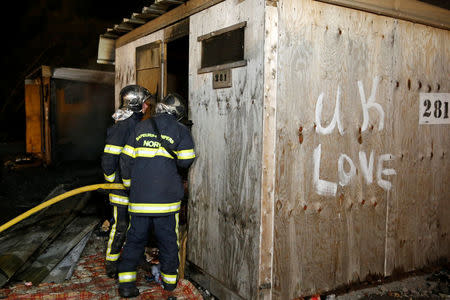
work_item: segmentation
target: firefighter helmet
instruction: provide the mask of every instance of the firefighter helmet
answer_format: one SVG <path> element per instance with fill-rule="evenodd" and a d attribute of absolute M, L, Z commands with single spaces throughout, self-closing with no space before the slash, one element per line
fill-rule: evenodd
<path fill-rule="evenodd" d="M 141 111 L 143 103 L 147 100 L 154 97 L 147 89 L 139 85 L 128 85 L 123 88 L 120 92 L 120 100 L 121 108 L 130 110 L 136 112 Z"/>
<path fill-rule="evenodd" d="M 159 103 L 157 105 L 156 112 L 159 113 L 168 113 L 174 115 L 179 122 L 182 118 L 186 116 L 186 107 L 184 99 L 178 94 L 174 93 L 170 93 Z"/>

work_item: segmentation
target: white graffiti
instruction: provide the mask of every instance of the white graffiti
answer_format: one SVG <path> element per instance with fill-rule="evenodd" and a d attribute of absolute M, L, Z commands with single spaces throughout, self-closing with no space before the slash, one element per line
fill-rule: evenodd
<path fill-rule="evenodd" d="M 383 162 L 385 161 L 394 160 L 395 157 L 390 154 L 382 154 L 384 155 L 380 155 L 378 162 L 377 177 L 377 184 L 385 190 L 390 190 L 392 186 L 392 185 L 389 181 L 385 180 L 382 179 L 381 175 L 389 176 L 390 175 L 396 175 L 396 171 L 393 169 L 383 169 Z"/>
<path fill-rule="evenodd" d="M 317 194 L 324 196 L 335 196 L 337 191 L 337 184 L 335 183 L 320 179 L 320 168 L 321 148 L 321 144 L 319 144 L 317 148 L 314 151 L 314 163 L 313 176 L 314 184 L 316 191 Z"/>
<path fill-rule="evenodd" d="M 373 149 L 370 154 L 369 165 L 367 162 L 367 157 L 365 152 L 361 151 L 359 152 L 359 156 L 361 171 L 367 183 L 368 184 L 372 184 L 373 180 L 373 175 L 374 158 L 374 154 Z"/>
<path fill-rule="evenodd" d="M 320 176 L 321 152 L 321 144 L 319 144 L 314 151 L 314 159 L 313 180 L 316 193 L 322 196 L 336 196 L 337 190 L 337 183 L 321 179 Z M 356 174 L 356 168 L 352 159 L 348 156 L 344 154 L 340 154 L 337 165 L 337 170 L 339 182 L 339 185 L 344 186 L 348 185 Z M 384 162 L 389 161 L 394 159 L 394 156 L 390 154 L 383 154 L 378 157 L 377 172 L 376 171 L 377 184 L 382 188 L 387 191 L 392 188 L 392 183 L 382 177 L 385 176 L 396 175 L 396 171 L 393 169 L 384 168 Z M 363 173 L 363 176 L 367 184 L 371 184 L 373 181 L 373 174 L 374 156 L 372 150 L 368 166 L 367 161 L 366 153 L 360 150 L 359 154 L 360 167 Z M 346 161 L 350 167 L 350 171 L 345 171 L 344 162 Z"/>
<path fill-rule="evenodd" d="M 375 101 L 376 93 L 380 81 L 380 77 L 376 76 L 373 80 L 371 93 L 367 101 L 366 98 L 362 81 L 357 81 L 363 113 L 363 122 L 361 128 L 361 133 L 368 129 L 370 119 L 369 112 L 369 108 L 374 108 L 378 113 L 378 131 L 384 130 L 384 111 L 381 105 Z M 341 89 L 338 85 L 336 96 L 336 100 L 333 118 L 327 127 L 323 127 L 321 118 L 323 107 L 323 101 L 324 93 L 320 94 L 317 100 L 315 111 L 315 116 L 316 132 L 324 135 L 331 134 L 337 125 L 340 135 L 344 135 L 344 129 L 340 114 L 340 105 Z M 316 193 L 322 196 L 336 196 L 338 185 L 336 182 L 324 180 L 320 178 L 320 169 L 322 149 L 321 143 L 315 149 L 313 155 L 313 161 L 314 165 L 313 172 L 313 181 Z M 356 174 L 357 170 L 353 161 L 348 155 L 341 153 L 338 158 L 337 163 L 337 172 L 339 185 L 343 187 L 348 185 Z M 389 168 L 384 168 L 384 162 L 396 159 L 392 154 L 382 154 L 378 156 L 376 175 L 376 183 L 387 192 L 392 188 L 392 183 L 382 176 L 387 176 L 396 175 L 396 170 Z M 373 149 L 370 153 L 369 160 L 367 158 L 366 152 L 362 151 L 359 152 L 359 165 L 363 178 L 368 185 L 373 183 L 375 157 Z M 347 169 L 345 165 L 348 165 Z"/>
<path fill-rule="evenodd" d="M 315 115 L 316 127 L 316 131 L 317 133 L 326 134 L 330 134 L 333 130 L 337 124 L 339 132 L 342 136 L 344 134 L 344 130 L 340 119 L 340 98 L 341 90 L 340 92 L 340 87 L 339 85 L 337 91 L 335 109 L 332 121 L 330 123 L 326 128 L 322 127 L 321 122 L 321 117 L 323 106 L 323 99 L 324 93 L 321 93 L 317 101 L 316 106 Z"/>
<path fill-rule="evenodd" d="M 375 102 L 375 98 L 379 82 L 381 81 L 380 77 L 376 76 L 373 81 L 371 93 L 369 99 L 366 100 L 366 98 L 362 81 L 358 81 L 357 83 L 359 91 L 363 114 L 363 122 L 361 128 L 361 132 L 364 132 L 368 127 L 370 119 L 369 110 L 371 108 L 375 108 L 379 115 L 378 131 L 384 130 L 384 111 L 381 105 Z M 323 127 L 321 118 L 323 107 L 323 103 L 324 93 L 322 92 L 317 99 L 315 111 L 315 116 L 316 132 L 324 135 L 332 133 L 337 124 L 340 135 L 344 135 L 344 128 L 342 124 L 340 113 L 340 105 L 341 89 L 339 85 L 338 87 L 336 97 L 335 109 L 333 117 L 330 123 L 327 127 Z"/>
<path fill-rule="evenodd" d="M 356 173 L 356 169 L 354 164 L 352 160 L 347 155 L 343 154 L 341 154 L 338 160 L 338 167 L 339 183 L 341 186 L 345 186 L 349 183 L 351 179 Z M 344 159 L 348 163 L 350 167 L 350 171 L 349 172 L 345 172 L 344 165 Z"/>
<path fill-rule="evenodd" d="M 368 100 L 366 101 L 363 85 L 361 81 L 358 81 L 359 92 L 360 94 L 363 111 L 363 123 L 361 127 L 361 131 L 363 132 L 368 129 L 369 119 L 369 108 L 374 108 L 378 111 L 379 115 L 379 122 L 378 131 L 383 130 L 384 126 L 384 112 L 380 104 L 375 102 L 375 97 L 378 85 L 380 81 L 380 77 L 376 76 L 373 81 L 371 94 Z"/>

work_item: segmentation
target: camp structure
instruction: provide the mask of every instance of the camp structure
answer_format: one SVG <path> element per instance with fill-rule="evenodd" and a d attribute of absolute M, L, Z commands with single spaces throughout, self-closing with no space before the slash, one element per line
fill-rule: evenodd
<path fill-rule="evenodd" d="M 96 160 L 102 154 L 107 126 L 113 124 L 111 116 L 114 111 L 114 72 L 72 68 L 53 68 L 49 66 L 41 66 L 26 77 L 25 82 L 26 143 L 26 152 L 34 155 L 48 165 L 54 162 L 81 160 Z"/>
<path fill-rule="evenodd" d="M 372 278 L 383 278 L 416 270 L 450 259 L 450 121 L 449 117 L 450 67 L 450 10 L 421 1 L 330 0 L 326 1 L 300 0 L 233 0 L 217 1 L 189 0 L 151 19 L 144 19 L 144 12 L 132 16 L 144 22 L 115 36 L 109 31 L 99 38 L 99 62 L 115 63 L 115 105 L 118 106 L 118 92 L 127 84 L 141 84 L 162 97 L 173 90 L 187 98 L 197 158 L 189 172 L 187 260 L 193 277 L 220 299 L 288 299 L 328 292 Z"/>

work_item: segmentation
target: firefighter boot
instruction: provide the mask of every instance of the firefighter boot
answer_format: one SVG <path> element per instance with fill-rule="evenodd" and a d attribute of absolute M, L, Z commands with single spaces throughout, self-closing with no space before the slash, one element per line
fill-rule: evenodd
<path fill-rule="evenodd" d="M 117 278 L 118 271 L 117 270 L 117 262 L 113 261 L 106 261 L 105 266 L 107 276 L 111 278 Z"/>
<path fill-rule="evenodd" d="M 139 289 L 135 286 L 128 286 L 124 287 L 119 287 L 119 293 L 120 297 L 126 298 L 130 298 L 139 296 L 140 294 Z"/>

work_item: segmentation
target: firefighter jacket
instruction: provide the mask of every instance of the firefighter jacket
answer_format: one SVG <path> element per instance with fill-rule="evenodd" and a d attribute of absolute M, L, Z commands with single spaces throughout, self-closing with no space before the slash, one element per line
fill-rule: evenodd
<path fill-rule="evenodd" d="M 126 142 L 135 126 L 142 118 L 143 114 L 135 112 L 128 118 L 116 123 L 107 130 L 107 135 L 104 150 L 101 161 L 101 163 L 104 175 L 106 181 L 112 183 L 122 183 L 119 159 L 120 161 L 120 155 Z M 127 206 L 129 201 L 127 192 L 120 190 L 113 190 L 109 195 L 109 200 L 112 205 Z"/>
<path fill-rule="evenodd" d="M 120 161 L 124 186 L 130 187 L 130 193 L 129 214 L 153 216 L 161 216 L 173 214 L 179 212 L 184 192 L 182 180 L 176 167 L 187 168 L 193 163 L 195 156 L 193 139 L 188 128 L 176 120 L 174 116 L 166 113 L 156 114 L 153 118 L 157 126 L 162 139 L 168 141 L 168 146 L 174 152 L 175 158 L 162 146 L 158 139 L 150 119 L 140 122 L 135 128 L 121 154 Z"/>

